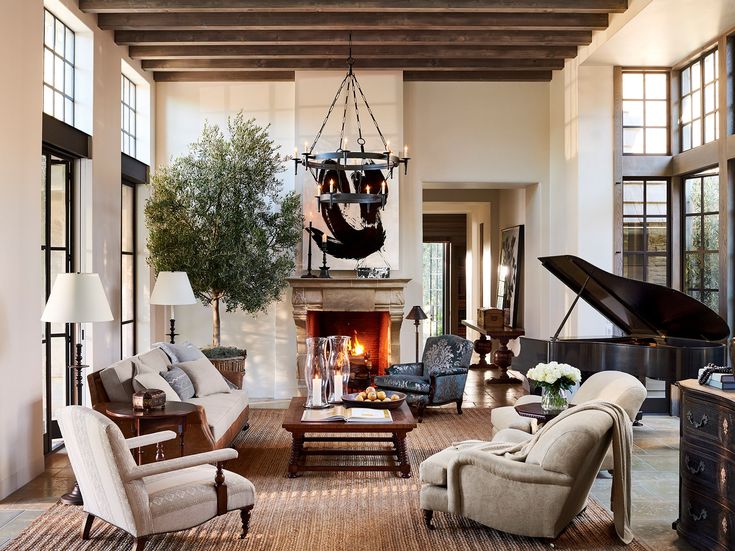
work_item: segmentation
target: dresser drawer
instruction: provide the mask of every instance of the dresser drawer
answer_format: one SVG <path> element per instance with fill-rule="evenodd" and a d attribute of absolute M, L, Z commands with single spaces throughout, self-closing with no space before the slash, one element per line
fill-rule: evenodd
<path fill-rule="evenodd" d="M 683 439 L 680 445 L 680 476 L 688 482 L 689 486 L 712 496 L 718 497 L 726 503 L 730 500 L 731 496 L 735 497 L 735 463 L 711 450 L 703 448 Z"/>
<path fill-rule="evenodd" d="M 735 517 L 731 511 L 716 501 L 706 497 L 691 487 L 686 480 L 683 480 L 680 495 L 680 517 L 678 523 L 678 531 L 684 535 L 700 549 L 717 549 L 730 550 L 735 548 L 735 535 L 733 531 L 735 527 Z"/>
<path fill-rule="evenodd" d="M 685 393 L 681 412 L 682 418 L 682 431 L 684 437 L 691 436 L 697 438 L 702 438 L 710 441 L 717 446 L 727 449 L 732 449 L 734 441 L 733 434 L 733 420 L 735 416 L 730 408 L 725 407 L 714 402 L 707 401 L 692 397 L 689 393 Z"/>

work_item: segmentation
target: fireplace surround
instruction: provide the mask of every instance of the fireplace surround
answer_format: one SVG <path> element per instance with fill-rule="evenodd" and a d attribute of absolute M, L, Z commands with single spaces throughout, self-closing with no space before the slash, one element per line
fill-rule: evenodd
<path fill-rule="evenodd" d="M 305 339 L 310 336 L 328 336 L 320 333 L 334 331 L 352 336 L 355 329 L 361 342 L 371 353 L 371 358 L 381 372 L 393 363 L 400 362 L 400 330 L 404 315 L 405 299 L 404 286 L 411 280 L 397 278 L 375 279 L 351 278 L 313 279 L 289 278 L 289 283 L 292 289 L 293 316 L 296 327 L 297 353 L 297 380 L 300 387 L 304 386 L 303 368 L 306 352 Z M 361 334 L 366 337 L 364 343 Z"/>

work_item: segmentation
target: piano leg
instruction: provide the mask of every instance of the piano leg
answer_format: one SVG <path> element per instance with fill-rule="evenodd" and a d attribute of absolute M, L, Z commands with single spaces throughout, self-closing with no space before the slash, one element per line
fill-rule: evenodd
<path fill-rule="evenodd" d="M 507 345 L 510 339 L 509 337 L 497 337 L 500 343 L 500 347 L 495 352 L 493 356 L 493 364 L 501 369 L 501 374 L 499 377 L 489 378 L 484 381 L 488 384 L 522 384 L 522 380 L 514 377 L 510 377 L 507 372 L 512 363 L 513 353 L 508 349 Z"/>

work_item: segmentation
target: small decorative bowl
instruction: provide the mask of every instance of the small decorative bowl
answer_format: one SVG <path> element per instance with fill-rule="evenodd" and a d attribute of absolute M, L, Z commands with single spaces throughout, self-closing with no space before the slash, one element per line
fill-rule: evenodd
<path fill-rule="evenodd" d="M 385 392 L 387 397 L 391 397 L 394 395 L 398 395 L 399 399 L 386 402 L 382 401 L 371 401 L 367 400 L 359 401 L 355 400 L 359 393 L 344 394 L 342 398 L 344 407 L 353 407 L 379 409 L 385 409 L 392 410 L 400 408 L 406 399 L 406 394 L 399 392 L 386 390 Z"/>

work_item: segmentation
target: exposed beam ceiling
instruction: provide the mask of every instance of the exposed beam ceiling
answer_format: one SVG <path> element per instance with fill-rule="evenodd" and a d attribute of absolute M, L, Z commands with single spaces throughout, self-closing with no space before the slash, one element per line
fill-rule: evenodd
<path fill-rule="evenodd" d="M 542 81 L 551 79 L 551 71 L 562 68 L 565 60 L 577 56 L 577 46 L 590 44 L 593 31 L 607 28 L 609 14 L 625 11 L 628 0 L 354 0 L 323 0 L 318 3 L 294 0 L 79 0 L 81 10 L 98 14 L 98 27 L 114 31 L 116 43 L 130 46 L 130 57 L 140 59 L 144 69 L 153 71 L 156 81 L 231 80 L 293 80 L 294 70 L 345 70 L 349 39 L 351 35 L 356 70 L 404 70 L 404 80 L 489 80 Z"/>

